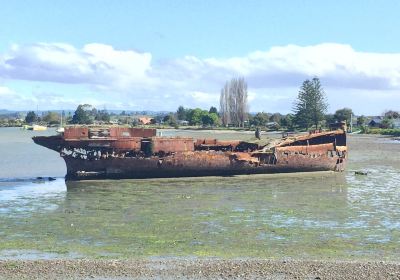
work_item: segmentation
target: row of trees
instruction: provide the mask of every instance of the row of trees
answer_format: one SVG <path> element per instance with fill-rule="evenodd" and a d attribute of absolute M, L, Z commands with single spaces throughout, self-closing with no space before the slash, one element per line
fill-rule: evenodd
<path fill-rule="evenodd" d="M 26 116 L 25 118 L 25 122 L 28 123 L 43 122 L 47 123 L 51 125 L 58 124 L 60 123 L 61 115 L 56 112 L 54 112 L 50 111 L 40 117 L 33 111 L 29 111 Z"/>
<path fill-rule="evenodd" d="M 184 106 L 179 106 L 179 107 L 176 113 L 176 118 L 180 121 L 186 121 L 191 125 L 215 126 L 220 124 L 220 117 L 219 117 L 217 109 L 215 107 L 211 107 L 208 111 L 199 108 L 191 109 L 182 107 Z"/>
<path fill-rule="evenodd" d="M 220 99 L 220 114 L 222 125 L 226 126 L 229 124 L 233 124 L 238 127 L 242 126 L 243 128 L 245 122 L 248 118 L 249 107 L 248 104 L 248 95 L 247 84 L 242 76 L 241 78 L 234 78 L 230 81 L 227 81 L 225 85 L 221 90 Z"/>
<path fill-rule="evenodd" d="M 180 106 L 175 114 L 168 114 L 157 120 L 156 121 L 170 124 L 176 126 L 179 121 L 186 121 L 191 125 L 215 126 L 221 124 L 224 126 L 233 125 L 237 127 L 243 127 L 247 121 L 249 125 L 258 126 L 265 126 L 269 123 L 273 123 L 278 127 L 283 126 L 291 128 L 295 125 L 299 127 L 309 128 L 312 124 L 317 128 L 319 124 L 324 118 L 327 106 L 323 89 L 318 78 L 305 81 L 300 89 L 297 101 L 294 108 L 294 115 L 290 114 L 284 116 L 278 113 L 273 114 L 261 113 L 251 116 L 249 113 L 247 84 L 243 77 L 234 78 L 227 82 L 221 90 L 220 99 L 220 109 L 219 113 L 215 107 L 211 107 L 208 111 L 197 108 L 191 109 Z M 90 124 L 96 121 L 110 122 L 110 114 L 105 110 L 98 110 L 88 104 L 82 104 L 78 106 L 69 122 L 73 124 Z M 54 112 L 49 112 L 42 120 L 50 124 L 59 122 L 60 116 Z M 32 111 L 27 114 L 25 121 L 29 123 L 38 121 L 39 117 Z M 337 111 L 337 119 L 341 118 Z M 347 112 L 343 112 L 345 116 Z"/>
<path fill-rule="evenodd" d="M 292 114 L 288 114 L 284 115 L 279 113 L 275 113 L 271 114 L 263 112 L 259 112 L 253 116 L 249 114 L 249 124 L 250 126 L 261 127 L 269 127 L 274 129 L 278 129 L 282 127 L 284 127 L 288 129 L 293 129 L 293 123 L 294 115 Z"/>
<path fill-rule="evenodd" d="M 92 124 L 95 120 L 98 121 L 109 122 L 110 120 L 110 115 L 106 109 L 100 110 L 98 110 L 94 107 L 88 104 L 82 104 L 77 107 L 76 111 L 75 111 L 71 121 L 72 124 Z"/>
<path fill-rule="evenodd" d="M 59 113 L 50 111 L 40 117 L 33 111 L 28 112 L 25 118 L 25 122 L 27 123 L 44 122 L 51 125 L 60 123 L 62 117 L 63 117 L 64 121 L 73 124 L 92 124 L 95 120 L 98 121 L 110 122 L 110 114 L 105 110 L 98 110 L 90 105 L 88 104 L 80 104 L 77 108 L 72 116 L 65 116 L 63 111 L 61 116 Z"/>
<path fill-rule="evenodd" d="M 279 113 L 270 114 L 261 112 L 254 115 L 249 114 L 248 97 L 248 93 L 247 84 L 243 77 L 238 78 L 234 78 L 227 82 L 221 90 L 220 97 L 220 108 L 218 113 L 217 108 L 212 107 L 207 111 L 199 108 L 191 109 L 180 106 L 176 112 L 164 115 L 155 116 L 154 123 L 166 123 L 173 126 L 180 124 L 185 121 L 190 125 L 217 126 L 220 125 L 226 126 L 231 125 L 238 127 L 244 127 L 246 123 L 251 126 L 273 126 L 278 129 L 281 127 L 292 129 L 296 127 L 307 129 L 311 127 L 317 128 L 323 124 L 343 121 L 350 122 L 353 115 L 352 109 L 348 108 L 339 109 L 333 114 L 326 114 L 328 105 L 320 80 L 316 77 L 310 80 L 305 80 L 299 89 L 298 96 L 294 104 L 293 110 L 293 114 L 283 115 Z M 87 104 L 83 104 L 78 106 L 69 122 L 73 124 L 91 124 L 94 120 L 108 122 L 110 121 L 110 114 L 105 110 L 99 110 Z M 60 116 L 54 112 L 48 112 L 48 114 L 42 117 L 42 120 L 51 124 L 59 122 Z M 400 118 L 400 114 L 395 111 L 387 111 L 385 114 L 385 119 L 389 120 Z M 32 111 L 27 114 L 25 119 L 27 123 L 35 122 L 40 118 Z M 361 126 L 365 124 L 366 120 L 364 116 L 357 117 L 357 124 Z M 120 116 L 126 116 L 125 110 Z"/>

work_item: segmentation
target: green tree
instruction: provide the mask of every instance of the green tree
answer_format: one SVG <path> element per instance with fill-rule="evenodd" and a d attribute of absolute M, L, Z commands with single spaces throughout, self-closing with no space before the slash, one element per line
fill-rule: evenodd
<path fill-rule="evenodd" d="M 202 124 L 202 117 L 203 113 L 201 109 L 199 108 L 195 108 L 197 109 L 190 109 L 188 113 L 188 120 L 190 125 L 198 125 Z"/>
<path fill-rule="evenodd" d="M 177 123 L 176 118 L 174 114 L 171 113 L 169 114 L 165 116 L 164 115 L 163 122 L 171 126 L 177 126 Z"/>
<path fill-rule="evenodd" d="M 325 94 L 320 82 L 318 78 L 313 78 L 311 81 L 309 80 L 304 81 L 300 89 L 297 100 L 294 106 L 295 120 L 296 125 L 300 127 L 308 129 L 310 127 L 314 124 L 316 129 L 318 128 L 318 124 L 323 120 L 328 106 L 326 100 Z"/>
<path fill-rule="evenodd" d="M 400 116 L 399 112 L 391 110 L 387 111 L 384 114 L 384 116 L 385 118 L 394 119 L 400 118 Z"/>
<path fill-rule="evenodd" d="M 188 113 L 186 109 L 182 106 L 179 106 L 177 112 L 177 116 L 178 120 L 187 120 L 187 113 Z"/>
<path fill-rule="evenodd" d="M 89 115 L 91 106 L 87 104 L 81 104 L 80 106 L 79 104 L 73 116 L 71 123 L 76 124 L 88 124 L 92 123 L 91 119 Z"/>
<path fill-rule="evenodd" d="M 277 123 L 279 125 L 280 125 L 282 117 L 283 116 L 279 113 L 275 113 L 271 115 L 269 119 L 269 121 Z"/>
<path fill-rule="evenodd" d="M 326 114 L 325 117 L 326 126 L 329 127 L 329 125 L 335 123 L 335 118 L 334 114 Z"/>
<path fill-rule="evenodd" d="M 282 116 L 281 122 L 281 126 L 286 127 L 288 129 L 293 129 L 293 122 L 294 116 L 292 114 L 288 114 L 283 117 Z"/>
<path fill-rule="evenodd" d="M 269 116 L 268 114 L 263 112 L 259 112 L 253 117 L 250 123 L 251 125 L 258 126 L 265 126 L 266 124 L 269 120 Z"/>
<path fill-rule="evenodd" d="M 43 121 L 48 123 L 51 124 L 59 124 L 60 122 L 60 115 L 58 113 L 49 111 L 46 115 L 44 115 L 42 119 Z"/>
<path fill-rule="evenodd" d="M 95 116 L 95 120 L 107 122 L 111 121 L 110 120 L 110 115 L 106 109 L 101 110 L 97 111 L 97 112 Z"/>
<path fill-rule="evenodd" d="M 98 113 L 98 110 L 94 107 L 90 110 L 92 111 L 88 111 L 89 116 L 92 116 L 94 119 Z M 90 105 L 86 104 L 83 106 L 86 106 L 88 109 Z"/>
<path fill-rule="evenodd" d="M 212 106 L 211 106 L 209 110 L 209 113 L 213 113 L 218 114 L 218 111 L 216 107 Z"/>
<path fill-rule="evenodd" d="M 347 124 L 349 124 L 351 120 L 351 115 L 352 117 L 353 113 L 352 109 L 348 108 L 342 108 L 344 109 L 340 109 L 335 112 L 334 117 L 335 121 L 341 122 L 342 121 L 346 121 Z"/>
<path fill-rule="evenodd" d="M 357 124 L 358 126 L 362 126 L 365 125 L 366 121 L 366 117 L 363 115 L 362 115 L 358 117 L 357 120 Z"/>
<path fill-rule="evenodd" d="M 393 123 L 392 119 L 390 119 L 387 117 L 385 117 L 382 121 L 380 127 L 385 129 L 389 128 L 393 128 Z"/>
<path fill-rule="evenodd" d="M 160 114 L 156 114 L 158 115 L 154 116 L 155 123 L 162 123 L 165 116 L 166 115 Z"/>
<path fill-rule="evenodd" d="M 26 116 L 25 118 L 25 122 L 27 123 L 31 123 L 36 121 L 37 120 L 37 116 L 34 111 L 29 111 Z"/>
<path fill-rule="evenodd" d="M 220 124 L 220 119 L 218 113 L 211 112 L 210 114 L 209 112 L 209 115 L 212 121 L 210 124 L 213 126 L 216 126 Z"/>
<path fill-rule="evenodd" d="M 204 110 L 205 111 L 202 111 L 201 121 L 203 125 L 208 126 L 206 125 L 213 126 L 214 126 L 218 124 L 219 120 L 219 118 L 217 114 L 215 113 L 210 113 Z"/>

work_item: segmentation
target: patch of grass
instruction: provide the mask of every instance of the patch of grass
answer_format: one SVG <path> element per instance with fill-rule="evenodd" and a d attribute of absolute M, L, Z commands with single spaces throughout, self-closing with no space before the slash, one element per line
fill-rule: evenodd
<path fill-rule="evenodd" d="M 400 136 L 400 129 L 387 129 L 375 128 L 371 128 L 366 132 L 369 134 L 379 134 L 384 135 L 393 136 L 397 137 Z"/>

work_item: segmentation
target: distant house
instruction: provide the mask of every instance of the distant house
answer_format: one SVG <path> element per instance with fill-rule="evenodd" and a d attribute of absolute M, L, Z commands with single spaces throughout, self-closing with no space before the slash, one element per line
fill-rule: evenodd
<path fill-rule="evenodd" d="M 373 117 L 368 124 L 369 127 L 377 127 L 377 128 L 381 126 L 383 118 L 384 117 L 378 116 L 377 117 Z"/>
<path fill-rule="evenodd" d="M 138 120 L 139 123 L 145 125 L 151 124 L 154 119 L 150 117 L 139 117 Z"/>
<path fill-rule="evenodd" d="M 264 125 L 269 129 L 275 129 L 273 130 L 279 129 L 279 124 L 276 122 L 268 122 Z"/>
<path fill-rule="evenodd" d="M 178 123 L 180 125 L 185 126 L 189 125 L 189 122 L 185 120 L 179 120 Z"/>

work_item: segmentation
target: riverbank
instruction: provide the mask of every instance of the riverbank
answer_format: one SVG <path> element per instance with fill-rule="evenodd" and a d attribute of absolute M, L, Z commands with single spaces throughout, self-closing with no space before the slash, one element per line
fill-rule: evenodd
<path fill-rule="evenodd" d="M 306 261 L 298 260 L 262 260 L 256 259 L 234 260 L 206 259 L 176 259 L 144 260 L 84 260 L 54 260 L 18 261 L 0 261 L 0 279 L 86 279 L 90 278 L 97 279 L 190 279 L 400 279 L 400 263 L 381 262 Z"/>

